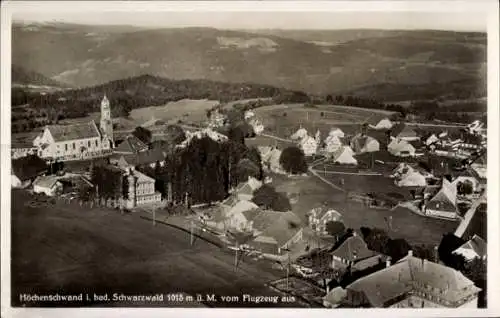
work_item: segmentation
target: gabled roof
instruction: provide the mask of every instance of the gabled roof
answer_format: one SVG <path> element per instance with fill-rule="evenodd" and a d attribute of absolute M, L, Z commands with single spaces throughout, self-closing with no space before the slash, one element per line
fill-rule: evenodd
<path fill-rule="evenodd" d="M 476 287 L 472 281 L 467 278 L 461 273 L 449 267 L 439 264 L 411 256 L 407 256 L 391 266 L 359 279 L 347 286 L 347 290 L 363 293 L 372 307 L 384 307 L 392 300 L 414 290 L 422 290 L 428 293 L 434 294 L 440 298 L 452 302 L 459 301 L 477 293 L 481 290 Z"/>
<path fill-rule="evenodd" d="M 254 203 L 250 201 L 242 200 L 238 202 L 228 211 L 227 216 L 229 217 L 235 214 L 242 213 L 249 210 L 253 210 L 258 209 L 258 206 Z"/>
<path fill-rule="evenodd" d="M 278 214 L 274 219 L 274 221 L 269 224 L 262 233 L 257 236 L 269 237 L 273 238 L 279 246 L 282 246 L 290 240 L 295 234 L 302 229 L 301 223 L 299 218 L 292 212 L 266 212 L 269 213 Z M 258 216 L 254 220 L 254 228 L 255 226 L 255 222 Z M 266 213 L 264 210 L 261 214 Z"/>
<path fill-rule="evenodd" d="M 417 132 L 412 128 L 410 126 L 403 123 L 400 123 L 393 127 L 391 131 L 391 136 L 396 137 L 402 138 L 405 137 L 418 137 Z"/>
<path fill-rule="evenodd" d="M 148 183 L 155 182 L 155 179 L 147 175 L 136 170 L 135 171 L 134 169 L 133 174 L 137 179 L 137 182 L 140 183 Z"/>
<path fill-rule="evenodd" d="M 378 254 L 377 252 L 368 249 L 367 245 L 359 235 L 353 235 L 346 239 L 338 248 L 331 252 L 331 256 L 335 256 L 348 261 L 357 261 L 372 257 Z"/>
<path fill-rule="evenodd" d="M 128 135 L 123 142 L 118 145 L 113 151 L 116 153 L 130 154 L 134 154 L 140 152 L 148 150 L 148 146 L 145 144 L 135 136 L 133 135 Z"/>
<path fill-rule="evenodd" d="M 352 148 L 355 152 L 358 152 L 365 148 L 367 144 L 371 143 L 372 142 L 378 142 L 376 139 L 368 135 L 359 133 L 352 138 L 350 144 Z"/>
<path fill-rule="evenodd" d="M 36 179 L 33 183 L 34 186 L 37 186 L 51 189 L 58 181 L 58 179 L 57 177 L 53 175 L 48 175 L 50 176 L 41 176 Z"/>
<path fill-rule="evenodd" d="M 456 206 L 457 191 L 455 186 L 443 177 L 443 181 L 441 189 L 439 190 L 433 198 L 431 198 L 429 202 L 446 202 L 450 203 L 454 206 Z"/>
<path fill-rule="evenodd" d="M 68 125 L 48 125 L 47 128 L 53 138 L 55 142 L 69 141 L 90 138 L 95 138 L 100 137 L 100 133 L 94 121 L 92 121 L 85 123 L 76 124 Z"/>
<path fill-rule="evenodd" d="M 31 156 L 21 157 L 22 158 L 12 160 L 12 169 L 11 174 L 16 176 L 19 180 L 24 181 L 34 178 L 46 172 L 48 168 L 48 166 L 44 160 L 39 157 L 35 155 L 29 155 Z"/>
<path fill-rule="evenodd" d="M 353 157 L 353 152 L 350 146 L 343 146 L 333 153 L 332 158 L 333 162 L 343 163 L 348 164 L 357 164 L 357 160 Z"/>
<path fill-rule="evenodd" d="M 411 144 L 403 139 L 395 138 L 396 139 L 392 139 L 388 146 L 389 151 L 415 151 L 415 147 Z"/>
<path fill-rule="evenodd" d="M 466 242 L 461 246 L 457 249 L 469 249 L 474 251 L 479 257 L 483 257 L 486 256 L 487 252 L 487 245 L 485 241 L 479 236 L 478 235 L 474 235 L 470 240 Z"/>

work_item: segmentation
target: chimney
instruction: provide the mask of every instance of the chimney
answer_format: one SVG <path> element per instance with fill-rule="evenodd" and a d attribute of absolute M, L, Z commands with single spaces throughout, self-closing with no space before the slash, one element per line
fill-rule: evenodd
<path fill-rule="evenodd" d="M 408 256 L 413 257 L 413 251 L 411 250 L 408 251 Z"/>

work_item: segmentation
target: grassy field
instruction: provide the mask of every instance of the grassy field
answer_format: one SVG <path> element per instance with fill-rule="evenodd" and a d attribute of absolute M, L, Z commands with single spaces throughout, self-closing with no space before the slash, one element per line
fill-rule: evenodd
<path fill-rule="evenodd" d="M 38 304 L 20 302 L 19 293 L 41 294 L 58 293 L 70 294 L 84 292 L 90 293 L 161 294 L 182 292 L 192 295 L 198 294 L 239 295 L 246 293 L 254 295 L 276 295 L 264 285 L 283 276 L 283 272 L 250 259 L 244 259 L 240 264 L 238 270 L 234 269 L 234 255 L 202 240 L 197 240 L 193 246 L 189 246 L 189 233 L 162 225 L 156 227 L 132 214 L 120 215 L 117 211 L 102 209 L 91 209 L 59 203 L 34 208 L 27 204 L 33 199 L 26 191 L 12 191 L 12 306 L 33 306 Z M 125 302 L 90 302 L 82 305 L 116 306 L 166 306 L 166 303 L 144 304 Z M 220 302 L 206 304 L 213 306 L 242 306 L 237 304 Z M 82 306 L 80 302 L 57 305 Z"/>
<path fill-rule="evenodd" d="M 167 122 L 175 122 L 180 119 L 187 122 L 199 123 L 206 120 L 206 111 L 219 103 L 218 101 L 208 100 L 194 100 L 186 99 L 175 102 L 171 102 L 161 106 L 133 109 L 129 117 L 139 125 L 150 120 L 152 118 L 160 119 Z"/>
<path fill-rule="evenodd" d="M 346 227 L 357 229 L 364 226 L 381 228 L 387 230 L 390 236 L 394 238 L 404 238 L 411 244 L 439 244 L 443 234 L 454 231 L 458 224 L 452 221 L 439 220 L 423 217 L 415 214 L 406 209 L 398 208 L 394 210 L 380 209 L 373 209 L 356 202 L 347 200 L 344 192 L 334 189 L 313 176 L 296 178 L 287 178 L 283 176 L 273 176 L 273 184 L 278 191 L 298 194 L 298 202 L 292 205 L 293 211 L 305 222 L 307 218 L 306 213 L 316 206 L 325 203 L 329 207 L 341 213 Z M 359 192 L 361 188 L 365 189 L 370 188 L 376 191 L 383 185 L 388 192 L 394 186 L 391 181 L 382 177 L 360 177 L 354 176 L 350 178 L 345 178 L 343 187 Z M 392 215 L 392 231 L 388 229 L 386 219 Z M 337 178 L 331 176 L 330 181 L 338 182 Z"/>
<path fill-rule="evenodd" d="M 265 106 L 255 109 L 256 116 L 260 119 L 265 127 L 265 132 L 285 138 L 287 138 L 301 127 L 307 129 L 310 134 L 314 134 L 318 129 L 324 138 L 329 132 L 331 128 L 336 127 L 341 129 L 347 134 L 353 135 L 359 132 L 360 128 L 360 124 L 369 119 L 371 121 L 377 121 L 388 116 L 387 112 L 383 111 L 343 106 L 339 106 L 321 105 L 313 107 L 305 107 L 301 104 L 286 104 L 280 105 Z"/>

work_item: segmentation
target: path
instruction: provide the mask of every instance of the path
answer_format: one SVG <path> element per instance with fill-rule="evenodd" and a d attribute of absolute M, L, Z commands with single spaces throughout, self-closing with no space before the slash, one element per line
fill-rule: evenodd
<path fill-rule="evenodd" d="M 346 172 L 334 171 L 318 170 L 314 170 L 326 174 L 331 174 L 348 175 L 367 176 L 383 176 L 381 175 L 383 174 L 374 172 L 375 173 L 364 173 L 356 172 L 358 173 Z"/>
<path fill-rule="evenodd" d="M 484 193 L 481 197 L 474 202 L 464 216 L 464 218 L 457 228 L 454 234 L 458 237 L 462 237 L 463 236 L 471 221 L 478 207 L 481 203 L 486 202 L 485 194 Z"/>

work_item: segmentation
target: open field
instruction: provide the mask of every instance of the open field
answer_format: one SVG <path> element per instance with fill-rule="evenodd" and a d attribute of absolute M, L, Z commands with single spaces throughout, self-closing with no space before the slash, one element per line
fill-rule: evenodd
<path fill-rule="evenodd" d="M 186 122 L 191 122 L 198 123 L 206 120 L 206 111 L 219 103 L 219 101 L 207 100 L 195 100 L 186 99 L 175 102 L 166 103 L 166 105 L 134 109 L 129 116 L 133 121 L 140 125 L 150 120 L 151 118 L 160 119 L 167 122 L 175 122 L 180 119 Z"/>
<path fill-rule="evenodd" d="M 12 191 L 12 306 L 24 305 L 18 298 L 19 293 L 40 294 L 59 293 L 63 290 L 64 294 L 87 293 L 162 294 L 183 292 L 192 295 L 198 294 L 239 295 L 246 293 L 256 295 L 276 295 L 265 284 L 283 276 L 282 272 L 248 259 L 241 261 L 238 270 L 233 269 L 234 255 L 202 240 L 196 240 L 194 246 L 189 246 L 189 233 L 161 225 L 154 226 L 133 214 L 121 215 L 114 210 L 82 208 L 75 204 L 67 205 L 60 203 L 39 207 L 31 207 L 27 205 L 33 198 L 25 191 Z M 113 306 L 164 306 L 165 303 L 142 304 L 110 301 L 103 303 L 90 301 L 90 305 Z M 243 306 L 241 304 L 218 302 L 205 304 L 209 306 Z M 68 303 L 67 306 L 78 306 L 82 303 Z M 26 303 L 27 307 L 38 303 Z"/>
<path fill-rule="evenodd" d="M 393 210 L 369 208 L 357 202 L 346 200 L 346 194 L 335 189 L 313 176 L 294 178 L 273 175 L 273 184 L 278 191 L 298 194 L 298 202 L 292 205 L 292 209 L 305 223 L 307 219 L 306 213 L 315 207 L 324 203 L 341 213 L 346 227 L 357 229 L 364 226 L 386 229 L 392 238 L 404 238 L 411 244 L 428 244 L 439 245 L 443 234 L 453 232 L 458 224 L 452 221 L 439 220 L 423 217 L 415 214 L 406 209 L 398 208 Z M 376 191 L 382 183 L 389 186 L 390 180 L 380 179 L 381 177 L 364 177 L 346 178 L 344 186 L 359 192 L 356 186 L 368 184 Z M 386 219 L 392 215 L 392 230 L 388 231 Z M 332 181 L 336 182 L 335 177 Z"/>

